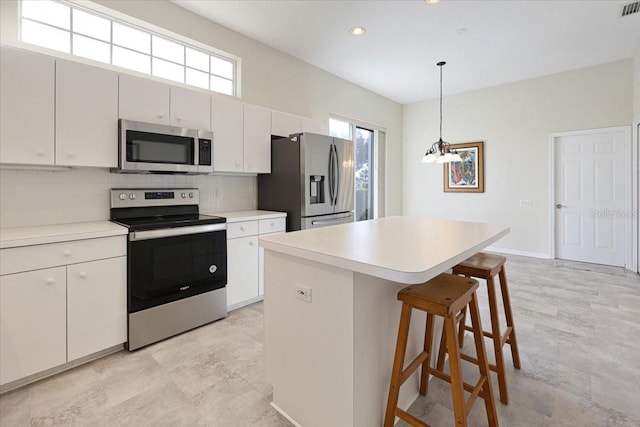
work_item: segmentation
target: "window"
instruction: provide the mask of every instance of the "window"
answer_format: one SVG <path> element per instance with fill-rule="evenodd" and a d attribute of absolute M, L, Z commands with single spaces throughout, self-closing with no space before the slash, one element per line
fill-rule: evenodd
<path fill-rule="evenodd" d="M 236 60 L 170 38 L 102 14 L 57 0 L 22 0 L 20 18 L 20 39 L 24 42 L 73 55 L 93 60 L 201 88 L 230 95 L 236 95 Z"/>
<path fill-rule="evenodd" d="M 354 150 L 355 166 L 354 171 L 355 217 L 356 221 L 360 221 L 374 218 L 376 206 L 374 202 L 376 195 L 374 177 L 376 171 L 374 161 L 375 157 L 374 136 L 374 130 L 348 122 L 332 118 L 329 119 L 330 134 L 331 136 L 354 141 Z"/>

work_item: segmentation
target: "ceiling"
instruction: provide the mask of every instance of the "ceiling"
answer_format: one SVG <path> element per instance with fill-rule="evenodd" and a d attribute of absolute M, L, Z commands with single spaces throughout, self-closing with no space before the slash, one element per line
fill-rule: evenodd
<path fill-rule="evenodd" d="M 422 0 L 365 1 L 313 0 L 244 0 L 234 1 L 170 0 L 174 3 L 246 36 L 264 43 L 381 95 L 403 104 L 439 97 L 439 71 L 436 63 L 441 60 L 448 61 L 443 70 L 444 95 L 452 94 L 633 57 L 634 51 L 640 44 L 640 12 L 621 18 L 622 6 L 633 1 L 603 0 L 518 0 L 447 0 L 431 5 Z M 364 26 L 367 33 L 357 38 L 348 33 L 353 26 Z"/>

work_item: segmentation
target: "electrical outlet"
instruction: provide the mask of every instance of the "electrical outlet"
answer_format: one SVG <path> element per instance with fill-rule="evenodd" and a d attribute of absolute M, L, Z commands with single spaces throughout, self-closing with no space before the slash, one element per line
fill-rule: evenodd
<path fill-rule="evenodd" d="M 520 200 L 519 204 L 521 208 L 522 207 L 532 207 L 532 201 L 530 200 Z"/>
<path fill-rule="evenodd" d="M 304 286 L 300 285 L 295 285 L 294 291 L 295 291 L 296 298 L 302 300 L 306 302 L 311 303 L 312 295 L 312 289 L 309 287 Z"/>

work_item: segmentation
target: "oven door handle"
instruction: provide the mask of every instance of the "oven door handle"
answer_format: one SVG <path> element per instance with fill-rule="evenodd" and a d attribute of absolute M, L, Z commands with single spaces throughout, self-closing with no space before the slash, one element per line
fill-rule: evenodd
<path fill-rule="evenodd" d="M 197 234 L 219 231 L 226 230 L 226 223 L 219 224 L 212 224 L 196 226 L 182 227 L 152 230 L 142 231 L 134 231 L 129 234 L 129 241 L 135 241 L 164 238 L 184 235 Z"/>

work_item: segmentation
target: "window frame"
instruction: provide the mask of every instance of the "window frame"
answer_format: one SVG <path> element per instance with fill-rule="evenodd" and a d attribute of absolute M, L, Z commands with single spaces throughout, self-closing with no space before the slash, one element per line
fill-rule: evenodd
<path fill-rule="evenodd" d="M 107 68 L 122 70 L 152 79 L 156 79 L 188 87 L 240 98 L 241 94 L 241 58 L 197 41 L 145 22 L 108 8 L 85 0 L 49 0 L 69 7 L 69 28 L 65 28 L 35 19 L 23 16 L 23 0 L 18 0 L 17 21 L 17 40 L 20 45 L 27 46 L 32 50 L 43 51 L 60 57 L 71 58 L 80 62 L 85 62 Z M 27 21 L 69 33 L 69 42 L 68 51 L 63 51 L 30 42 L 23 41 L 23 21 Z M 79 32 L 74 32 L 74 9 L 109 21 L 109 41 Z M 149 35 L 150 43 L 149 52 L 142 52 L 127 46 L 114 42 L 114 23 L 143 32 Z M 74 36 L 84 37 L 96 42 L 105 43 L 109 46 L 109 62 L 73 54 Z M 136 68 L 130 68 L 119 65 L 113 63 L 114 53 L 114 47 L 147 56 L 149 61 L 148 72 L 140 71 Z M 182 64 L 160 56 L 155 56 L 153 50 L 153 36 L 181 45 L 183 56 Z M 154 74 L 153 65 L 154 59 L 168 62 L 174 65 L 182 67 L 182 79 L 178 80 L 162 77 Z M 187 64 L 187 48 L 206 55 L 208 59 L 208 71 Z M 212 70 L 212 63 L 214 58 L 226 62 L 232 67 L 231 78 L 227 77 L 217 70 Z M 206 74 L 208 86 L 187 83 L 187 74 L 193 71 Z M 231 92 L 224 92 L 214 89 L 213 79 L 223 79 L 231 84 Z"/>

